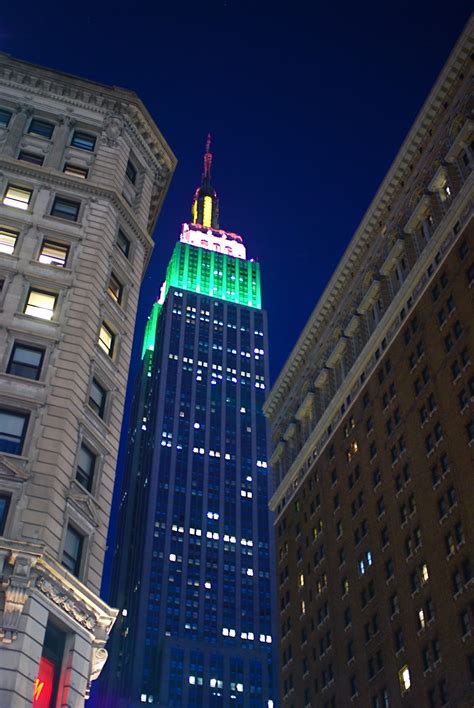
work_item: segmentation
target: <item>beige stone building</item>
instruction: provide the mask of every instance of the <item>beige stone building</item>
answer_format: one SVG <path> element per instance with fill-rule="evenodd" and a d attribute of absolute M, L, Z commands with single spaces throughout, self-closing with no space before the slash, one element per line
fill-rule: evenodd
<path fill-rule="evenodd" d="M 359 706 L 369 708 L 412 706 L 473 708 L 474 702 L 474 398 L 474 134 L 472 76 L 474 53 L 474 21 L 472 17 L 453 51 L 269 395 L 265 408 L 272 425 L 275 527 L 278 569 L 282 706 L 290 708 Z"/>
<path fill-rule="evenodd" d="M 143 104 L 132 91 L 109 87 L 0 55 L 0 708 L 23 708 L 27 706 L 82 706 L 90 682 L 99 674 L 107 655 L 104 646 L 116 613 L 99 596 L 124 400 L 140 283 L 153 245 L 151 235 L 175 166 L 175 158 Z"/>

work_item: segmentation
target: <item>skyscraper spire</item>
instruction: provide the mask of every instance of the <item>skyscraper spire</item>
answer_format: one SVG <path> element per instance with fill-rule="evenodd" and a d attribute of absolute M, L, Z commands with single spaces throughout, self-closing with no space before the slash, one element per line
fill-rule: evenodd
<path fill-rule="evenodd" d="M 219 210 L 217 194 L 210 182 L 212 159 L 212 154 L 210 150 L 211 142 L 211 135 L 208 133 L 204 156 L 204 168 L 201 185 L 196 190 L 192 206 L 192 223 L 195 224 L 215 229 L 219 229 Z"/>

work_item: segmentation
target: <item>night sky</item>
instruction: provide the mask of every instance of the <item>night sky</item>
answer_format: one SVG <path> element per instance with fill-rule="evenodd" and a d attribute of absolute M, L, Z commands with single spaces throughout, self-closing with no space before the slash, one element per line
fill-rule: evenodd
<path fill-rule="evenodd" d="M 98 81 L 134 89 L 143 100 L 178 159 L 178 166 L 154 234 L 156 246 L 142 287 L 131 376 L 136 373 L 145 320 L 160 287 L 182 221 L 189 220 L 191 200 L 202 171 L 202 155 L 207 132 L 213 133 L 213 183 L 220 197 L 220 227 L 243 235 L 249 256 L 261 261 L 264 304 L 269 313 L 271 372 L 274 381 L 399 148 L 470 14 L 471 4 L 460 0 L 364 3 L 303 1 L 271 2 L 264 1 L 208 0 L 140 3 L 140 11 L 109 0 L 93 3 L 39 3 L 26 0 L 3 7 L 0 19 L 0 49 L 20 58 Z"/>

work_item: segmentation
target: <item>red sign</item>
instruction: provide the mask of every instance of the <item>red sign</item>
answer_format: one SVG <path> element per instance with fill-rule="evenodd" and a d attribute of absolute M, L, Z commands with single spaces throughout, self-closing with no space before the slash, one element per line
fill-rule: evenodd
<path fill-rule="evenodd" d="M 53 662 L 42 656 L 40 663 L 38 676 L 35 681 L 33 699 L 32 705 L 36 708 L 50 708 L 50 704 L 52 696 L 54 682 L 55 666 Z"/>

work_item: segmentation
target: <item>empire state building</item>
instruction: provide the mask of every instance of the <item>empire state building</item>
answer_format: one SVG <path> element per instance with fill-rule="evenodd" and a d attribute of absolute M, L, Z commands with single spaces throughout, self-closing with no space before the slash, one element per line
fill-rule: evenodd
<path fill-rule="evenodd" d="M 159 300 L 154 304 L 145 333 L 141 368 L 135 387 L 113 565 L 111 603 L 120 610 L 112 637 L 101 706 L 236 706 L 274 708 L 278 699 L 273 581 L 274 565 L 268 504 L 270 489 L 266 422 L 262 410 L 269 382 L 268 365 L 267 318 L 261 304 L 260 263 L 248 258 L 242 237 L 219 227 L 218 197 L 211 183 L 212 154 L 207 140 L 202 181 L 193 198 L 191 223 L 184 223 L 167 269 Z"/>

